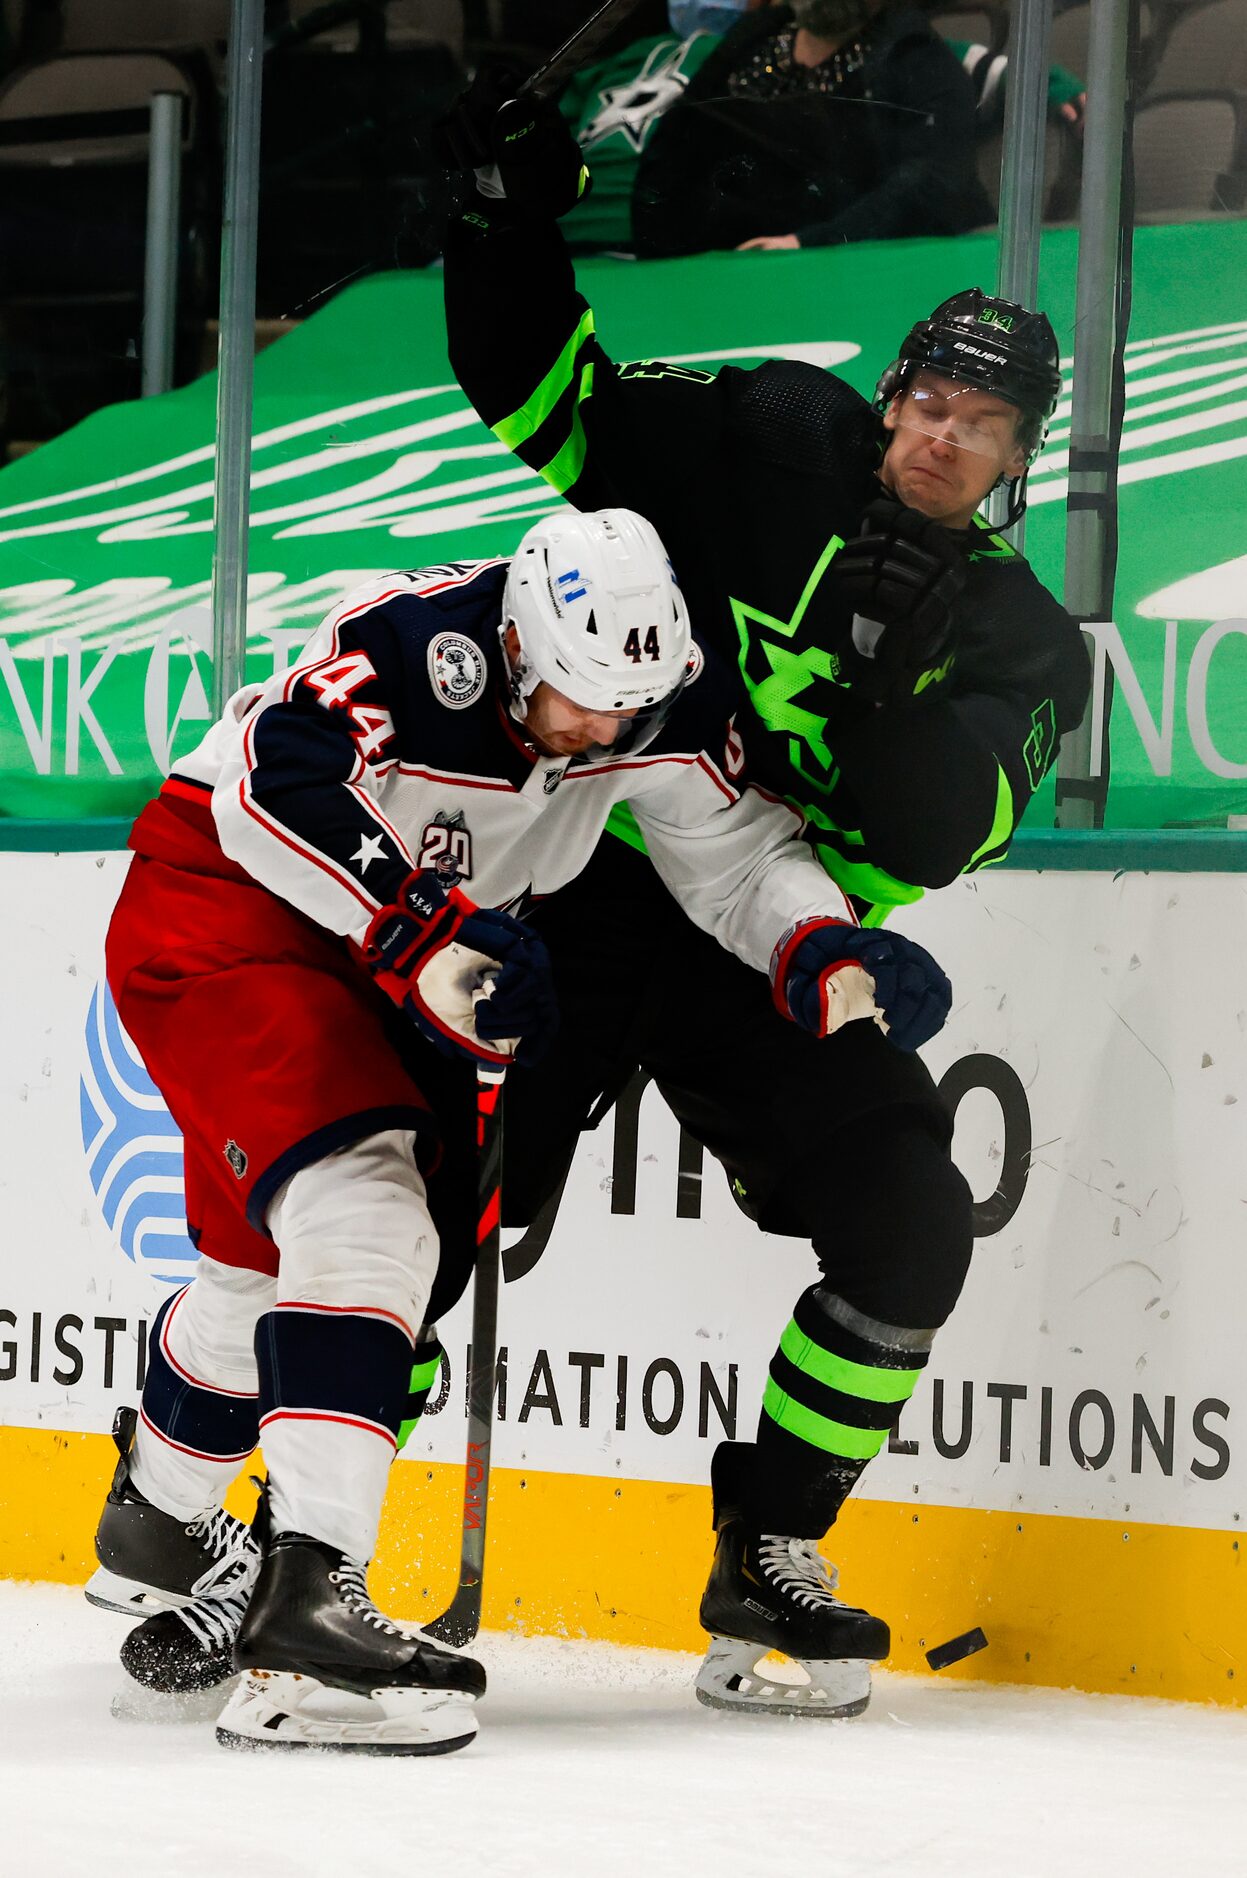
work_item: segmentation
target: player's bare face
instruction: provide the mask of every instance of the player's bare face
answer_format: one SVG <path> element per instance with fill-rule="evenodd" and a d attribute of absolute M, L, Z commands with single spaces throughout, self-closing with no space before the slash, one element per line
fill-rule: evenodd
<path fill-rule="evenodd" d="M 882 419 L 891 437 L 880 472 L 881 480 L 902 502 L 948 527 L 965 528 L 1000 476 L 1019 477 L 1025 468 L 1025 457 L 1017 442 L 1018 409 L 1006 401 L 978 388 L 963 386 L 935 373 L 918 373 L 910 387 L 893 399 Z"/>
<path fill-rule="evenodd" d="M 544 754 L 563 756 L 582 754 L 593 748 L 608 749 L 615 742 L 623 722 L 635 716 L 636 710 L 608 713 L 592 712 L 578 705 L 543 680 L 529 696 L 523 728 L 525 734 Z"/>

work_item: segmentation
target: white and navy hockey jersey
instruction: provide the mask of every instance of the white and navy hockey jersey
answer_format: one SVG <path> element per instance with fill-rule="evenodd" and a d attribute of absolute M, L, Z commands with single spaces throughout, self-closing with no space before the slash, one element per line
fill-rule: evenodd
<path fill-rule="evenodd" d="M 507 563 L 492 561 L 386 575 L 351 593 L 323 622 L 296 665 L 262 685 L 242 688 L 195 751 L 177 762 L 175 776 L 209 790 L 220 848 L 246 873 L 323 927 L 359 942 L 379 909 L 394 902 L 407 875 L 427 868 L 454 879 L 475 904 L 516 910 L 572 881 L 594 851 L 614 805 L 629 803 L 656 869 L 693 920 L 752 966 L 765 970 L 778 938 L 795 920 L 818 915 L 854 919 L 847 903 L 803 840 L 796 811 L 746 784 L 729 680 L 710 663 L 685 690 L 658 735 L 639 755 L 606 761 L 544 756 L 527 743 L 508 709 L 505 657 L 498 635 Z"/>

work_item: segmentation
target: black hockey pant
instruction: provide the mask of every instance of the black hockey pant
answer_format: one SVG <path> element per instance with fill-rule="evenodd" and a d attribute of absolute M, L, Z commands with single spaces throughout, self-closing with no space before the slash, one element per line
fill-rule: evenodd
<path fill-rule="evenodd" d="M 810 1238 L 822 1278 L 799 1298 L 772 1360 L 759 1425 L 749 1513 L 764 1530 L 807 1536 L 823 1534 L 868 1459 L 882 1446 L 927 1361 L 934 1332 L 948 1318 L 962 1288 L 972 1244 L 969 1190 L 948 1154 L 952 1125 L 923 1063 L 891 1046 L 876 1026 L 858 1022 L 826 1041 L 813 1038 L 776 1012 L 768 982 L 687 921 L 643 856 L 609 839 L 583 875 L 532 914 L 553 955 L 561 1009 L 560 1037 L 539 1067 L 510 1071 L 506 1096 L 506 1220 L 525 1225 L 558 1193 L 586 1118 L 620 1093 L 639 1067 L 653 1078 L 681 1125 L 721 1163 L 738 1204 L 764 1231 Z"/>

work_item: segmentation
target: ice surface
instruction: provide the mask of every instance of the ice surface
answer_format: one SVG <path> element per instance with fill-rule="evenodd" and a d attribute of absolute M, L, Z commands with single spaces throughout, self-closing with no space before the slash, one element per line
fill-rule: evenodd
<path fill-rule="evenodd" d="M 1247 1874 L 1247 1714 L 1219 1709 L 972 1685 L 938 1678 L 880 1677 L 868 1716 L 846 1724 L 719 1715 L 698 1708 L 691 1693 L 695 1659 L 597 1644 L 487 1636 L 479 1646 L 492 1678 L 476 1744 L 448 1758 L 392 1761 L 233 1755 L 215 1747 L 210 1724 L 116 1722 L 109 1701 L 124 1680 L 114 1655 L 129 1620 L 89 1609 L 76 1590 L 2 1583 L 0 1587 L 0 1870 L 14 1878 L 373 1878 L 651 1878 L 657 1874 L 815 1878 L 978 1878 L 1185 1878 Z"/>

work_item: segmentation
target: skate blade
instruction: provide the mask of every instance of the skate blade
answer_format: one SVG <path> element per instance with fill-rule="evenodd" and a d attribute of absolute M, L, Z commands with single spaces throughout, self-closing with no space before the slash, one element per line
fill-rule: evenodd
<path fill-rule="evenodd" d="M 85 1599 L 94 1607 L 128 1615 L 146 1616 L 160 1611 L 182 1608 L 190 1601 L 188 1597 L 118 1575 L 99 1565 L 84 1588 Z"/>
<path fill-rule="evenodd" d="M 113 1719 L 125 1723 L 166 1725 L 209 1724 L 217 1720 L 236 1683 L 237 1677 L 231 1677 L 210 1689 L 185 1692 L 158 1692 L 132 1681 L 115 1693 L 110 1704 Z"/>
<path fill-rule="evenodd" d="M 757 1664 L 770 1653 L 767 1646 L 714 1637 L 697 1675 L 695 1690 L 698 1701 L 708 1707 L 736 1712 L 844 1720 L 865 1711 L 871 1694 L 870 1663 L 867 1659 L 791 1659 L 809 1678 L 804 1683 L 757 1671 Z"/>
<path fill-rule="evenodd" d="M 216 1733 L 218 1744 L 231 1749 L 266 1751 L 316 1750 L 375 1755 L 428 1755 L 452 1752 L 469 1744 L 478 1730 L 471 1696 L 464 1693 L 411 1689 L 380 1689 L 369 1698 L 327 1686 L 307 1675 L 259 1670 L 244 1675 L 219 1718 Z"/>

